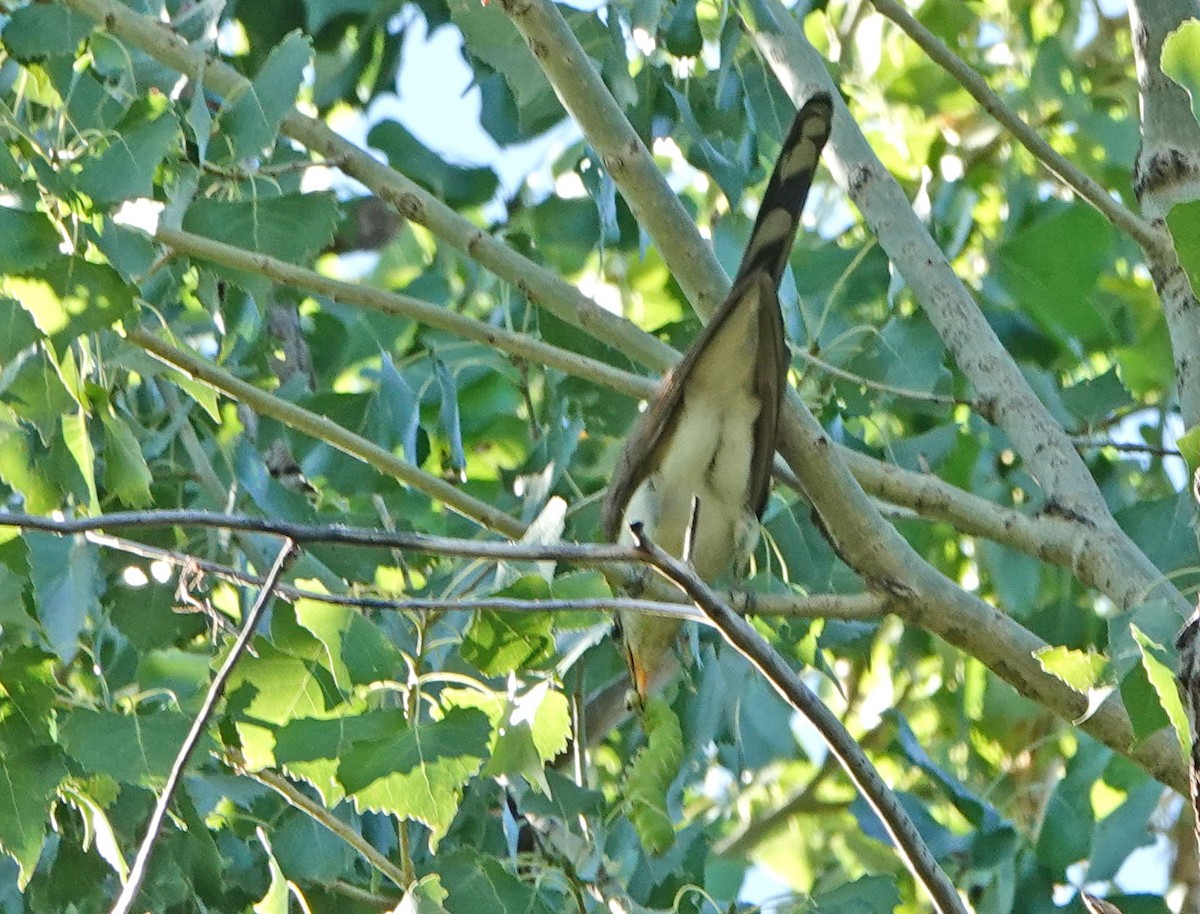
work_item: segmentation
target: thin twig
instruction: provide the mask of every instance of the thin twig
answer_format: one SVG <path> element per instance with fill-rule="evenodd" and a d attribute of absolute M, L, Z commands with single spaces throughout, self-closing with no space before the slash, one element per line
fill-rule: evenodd
<path fill-rule="evenodd" d="M 365 610 L 411 611 L 484 610 L 499 612 L 588 611 L 606 612 L 625 611 L 664 616 L 709 625 L 708 619 L 687 606 L 684 598 L 672 588 L 670 594 L 677 602 L 626 597 L 523 600 L 512 598 L 392 598 L 356 596 L 309 591 L 286 583 L 276 587 L 277 594 L 289 600 L 306 599 Z M 729 594 L 729 602 L 743 615 L 767 617 L 819 618 L 849 620 L 877 620 L 887 612 L 887 600 L 882 595 L 870 592 L 846 594 L 824 593 L 804 595 L 781 593 L 749 594 L 743 590 Z M 214 561 L 102 533 L 87 532 L 87 539 L 100 545 L 155 561 L 162 561 L 180 567 L 192 566 L 206 573 L 238 585 L 260 586 L 265 578 Z"/>
<path fill-rule="evenodd" d="M 340 281 L 267 255 L 249 251 L 194 234 L 160 226 L 153 237 L 176 252 L 264 276 L 282 284 L 327 297 L 336 302 L 347 302 L 387 314 L 407 318 L 499 350 L 513 357 L 543 365 L 601 384 L 636 398 L 647 398 L 656 389 L 654 381 L 586 356 L 563 349 L 526 334 L 495 326 L 459 313 L 404 294 L 386 292 L 363 284 Z"/>
<path fill-rule="evenodd" d="M 152 528 L 187 526 L 232 530 L 283 536 L 302 544 L 322 543 L 380 548 L 398 548 L 444 556 L 536 561 L 559 560 L 589 564 L 636 562 L 642 560 L 634 548 L 612 544 L 579 544 L 571 543 L 537 544 L 518 542 L 485 541 L 333 525 L 311 525 L 198 510 L 174 509 L 170 510 L 119 512 L 74 518 L 56 518 L 12 512 L 0 512 L 0 527 L 8 526 L 66 535 L 108 529 Z"/>
<path fill-rule="evenodd" d="M 837 718 L 789 667 L 786 660 L 687 566 L 664 551 L 645 536 L 640 522 L 631 526 L 635 542 L 662 575 L 682 589 L 712 621 L 724 638 L 754 665 L 788 703 L 812 723 L 884 826 L 915 879 L 923 884 L 940 914 L 966 914 L 966 910 L 953 886 L 922 838 L 915 825 L 861 748 Z"/>
<path fill-rule="evenodd" d="M 249 406 L 257 413 L 271 417 L 318 440 L 323 441 L 443 503 L 458 513 L 506 536 L 519 537 L 525 529 L 523 524 L 492 505 L 472 496 L 333 421 L 266 392 L 234 376 L 222 368 L 141 328 L 127 330 L 126 338 L 168 365 Z"/>
<path fill-rule="evenodd" d="M 241 631 L 209 687 L 203 703 L 175 759 L 151 816 L 128 877 L 116 902 L 111 910 L 111 914 L 128 914 L 141 887 L 166 814 L 185 767 L 203 734 L 237 661 L 245 650 L 274 592 L 274 588 L 295 551 L 295 542 L 286 538 L 254 604 L 247 614 Z"/>
<path fill-rule="evenodd" d="M 1162 233 L 1124 206 L 1095 181 L 1059 153 L 996 95 L 983 78 L 922 24 L 897 0 L 870 0 L 876 9 L 903 30 L 930 58 L 947 72 L 974 97 L 987 112 L 1000 123 L 1039 161 L 1064 184 L 1089 203 L 1113 224 L 1127 233 L 1143 248 L 1158 248 L 1163 242 Z"/>
<path fill-rule="evenodd" d="M 1183 458 L 1183 454 L 1178 449 L 1135 442 L 1121 442 L 1109 440 L 1095 440 L 1080 437 L 1071 439 L 1078 449 L 1111 449 L 1121 452 L 1146 454 L 1151 456 Z"/>
<path fill-rule="evenodd" d="M 401 898 L 371 891 L 355 885 L 343 879 L 337 879 L 329 887 L 331 891 L 343 895 L 360 904 L 373 906 L 379 908 L 381 914 L 393 911 L 402 900 Z"/>
<path fill-rule="evenodd" d="M 862 386 L 907 399 L 934 403 L 941 405 L 961 405 L 974 408 L 974 402 L 968 399 L 899 387 L 856 374 L 829 363 L 801 347 L 793 347 L 792 352 L 802 360 L 827 373 Z"/>
<path fill-rule="evenodd" d="M 265 769 L 260 771 L 241 771 L 246 775 L 273 790 L 294 807 L 312 818 L 357 851 L 377 870 L 402 890 L 407 889 L 407 883 L 399 868 L 365 839 L 362 835 L 323 806 L 306 795 L 286 778 L 277 772 Z"/>
<path fill-rule="evenodd" d="M 303 599 L 363 610 L 416 611 L 438 612 L 454 610 L 506 612 L 553 612 L 557 611 L 634 612 L 666 617 L 708 625 L 708 619 L 684 604 L 622 597 L 524 600 L 515 598 L 486 597 L 482 598 L 395 598 L 359 596 L 311 591 L 281 582 L 276 589 L 278 595 L 290 601 Z M 207 574 L 238 585 L 261 585 L 265 578 L 214 561 L 101 533 L 89 532 L 85 536 L 91 542 L 126 553 L 184 568 L 190 565 Z M 829 595 L 813 604 L 812 616 L 828 617 L 828 599 L 838 595 Z"/>

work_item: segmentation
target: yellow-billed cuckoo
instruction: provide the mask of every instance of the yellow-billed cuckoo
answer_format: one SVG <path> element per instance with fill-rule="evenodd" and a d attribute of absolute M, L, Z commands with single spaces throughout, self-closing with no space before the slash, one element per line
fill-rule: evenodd
<path fill-rule="evenodd" d="M 757 539 L 759 519 L 766 504 L 789 358 L 777 293 L 822 148 L 830 132 L 832 101 L 827 93 L 814 95 L 798 112 L 767 185 L 750 239 L 729 295 L 678 364 L 663 379 L 654 397 L 631 431 L 621 452 L 603 507 L 603 531 L 607 540 L 629 540 L 629 524 L 640 521 L 651 539 L 674 556 L 682 556 L 692 517 L 693 498 L 700 502 L 695 527 L 691 532 L 691 559 L 696 573 L 709 583 L 748 558 Z M 676 671 L 675 647 L 680 629 L 679 621 L 625 611 L 619 620 L 635 687 L 643 698 L 666 684 Z"/>

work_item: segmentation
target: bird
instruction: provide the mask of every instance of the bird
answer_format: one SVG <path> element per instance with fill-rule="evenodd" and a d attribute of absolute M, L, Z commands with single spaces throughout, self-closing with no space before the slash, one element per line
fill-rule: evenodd
<path fill-rule="evenodd" d="M 815 93 L 797 112 L 770 177 L 744 254 L 728 295 L 676 366 L 664 376 L 651 400 L 630 431 L 619 454 L 602 509 L 602 533 L 609 542 L 633 542 L 630 525 L 641 522 L 643 534 L 677 558 L 689 558 L 698 577 L 710 583 L 748 560 L 757 541 L 759 522 L 767 500 L 790 356 L 777 295 L 812 179 L 831 128 L 833 104 L 828 92 Z M 625 611 L 618 613 L 618 625 L 637 695 L 643 699 L 664 689 L 679 669 L 676 648 L 682 623 L 677 620 Z"/>

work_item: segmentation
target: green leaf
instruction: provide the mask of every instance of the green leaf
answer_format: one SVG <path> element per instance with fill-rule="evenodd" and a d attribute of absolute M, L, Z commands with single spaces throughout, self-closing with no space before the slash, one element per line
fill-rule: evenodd
<path fill-rule="evenodd" d="M 1112 879 L 1133 850 L 1154 843 L 1155 837 L 1150 828 L 1150 820 L 1162 797 L 1162 786 L 1152 779 L 1146 778 L 1129 792 L 1124 802 L 1101 821 L 1097 826 L 1088 866 L 1088 880 L 1103 881 Z"/>
<path fill-rule="evenodd" d="M 696 13 L 696 0 L 676 0 L 660 26 L 659 37 L 665 47 L 671 54 L 681 57 L 693 57 L 698 55 L 703 47 L 703 39 Z"/>
<path fill-rule="evenodd" d="M 185 124 L 190 128 L 191 136 L 195 143 L 198 163 L 203 164 L 208 160 L 208 147 L 214 133 L 214 119 L 208 105 L 208 97 L 204 87 L 202 70 L 198 78 L 193 82 L 191 99 L 187 106 L 184 116 Z"/>
<path fill-rule="evenodd" d="M 238 702 L 241 719 L 281 725 L 297 718 L 326 717 L 339 699 L 327 690 L 330 684 L 315 665 L 283 654 L 274 645 L 255 642 L 256 656 L 242 657 L 230 678 L 226 693 L 231 695 L 245 688 L 246 697 Z"/>
<path fill-rule="evenodd" d="M 502 75 L 512 92 L 519 108 L 535 107 L 554 95 L 553 90 L 541 68 L 518 32 L 502 9 L 494 5 L 485 6 L 473 0 L 448 0 L 447 4 L 452 19 L 463 35 L 466 50 Z"/>
<path fill-rule="evenodd" d="M 383 151 L 391 164 L 447 204 L 457 209 L 479 206 L 491 200 L 499 186 L 499 180 L 493 169 L 478 166 L 474 167 L 452 165 L 444 161 L 424 145 L 396 120 L 378 122 L 370 131 L 367 138 L 368 144 Z"/>
<path fill-rule="evenodd" d="M 29 314 L 20 305 L 16 300 L 0 295 L 0 365 L 11 365 L 18 354 L 40 340 L 42 336 Z"/>
<path fill-rule="evenodd" d="M 417 463 L 417 438 L 420 422 L 420 399 L 398 370 L 390 354 L 381 350 L 379 388 L 372 397 L 368 416 L 373 440 L 382 447 L 391 449 L 396 441 L 400 443 L 403 455 L 410 462 Z"/>
<path fill-rule="evenodd" d="M 46 833 L 49 805 L 60 782 L 68 774 L 57 748 L 45 746 L 20 749 L 7 748 L 0 756 L 0 781 L 6 785 L 0 792 L 0 848 L 19 865 L 18 888 L 23 889 L 28 885 L 40 856 Z M 0 723 L 0 742 L 6 743 L 6 727 Z"/>
<path fill-rule="evenodd" d="M 1065 346 L 1082 345 L 1090 347 L 1111 343 L 1114 336 L 1099 317 L 1094 300 L 1098 277 L 1104 273 L 1111 257 L 1113 231 L 1101 215 L 1082 203 L 1047 209 L 1046 213 L 1002 244 L 995 257 L 995 274 L 1008 291 L 1016 305 Z"/>
<path fill-rule="evenodd" d="M 270 879 L 264 895 L 256 901 L 252 907 L 254 914 L 288 914 L 290 894 L 288 881 L 268 844 L 267 849 L 267 860 Z"/>
<path fill-rule="evenodd" d="M 304 0 L 306 15 L 306 27 L 309 32 L 314 35 L 318 34 L 325 25 L 339 16 L 348 15 L 357 16 L 374 12 L 378 5 L 377 0 Z"/>
<path fill-rule="evenodd" d="M 529 668 L 543 663 L 554 654 L 552 621 L 548 613 L 496 612 L 485 610 L 477 613 L 464 637 L 460 650 L 462 658 L 488 676 L 505 675 L 521 668 Z M 549 588 L 538 575 L 527 575 L 501 591 L 498 596 L 535 600 L 549 596 Z"/>
<path fill-rule="evenodd" d="M 56 682 L 54 676 L 55 661 L 50 655 L 29 647 L 18 647 L 0 655 L 0 721 L 5 722 L 6 749 L 14 749 L 20 746 L 36 746 L 50 744 L 53 740 Z"/>
<path fill-rule="evenodd" d="M 396 910 L 396 914 L 449 914 L 442 904 L 449 894 L 442 885 L 440 878 L 436 873 L 431 873 L 410 884 Z"/>
<path fill-rule="evenodd" d="M 152 501 L 150 490 L 152 475 L 140 446 L 131 428 L 119 415 L 106 411 L 100 411 L 104 436 L 105 486 L 124 504 L 135 508 L 149 506 Z"/>
<path fill-rule="evenodd" d="M 46 533 L 28 531 L 23 535 L 27 545 L 31 579 L 33 583 L 36 613 L 46 634 L 51 650 L 64 662 L 70 661 L 79 650 L 79 636 L 89 615 L 95 614 L 99 608 L 97 595 L 100 584 L 97 549 L 81 535 L 61 537 Z"/>
<path fill-rule="evenodd" d="M 91 32 L 95 23 L 90 17 L 58 5 L 32 4 L 13 11 L 3 31 L 3 40 L 6 51 L 19 62 L 26 63 L 53 56 L 72 54 Z"/>
<path fill-rule="evenodd" d="M 814 894 L 811 900 L 812 909 L 823 914 L 890 914 L 901 906 L 901 898 L 897 885 L 892 878 L 884 876 L 865 876 L 834 889 Z"/>
<path fill-rule="evenodd" d="M 176 142 L 179 135 L 179 125 L 173 115 L 166 113 L 151 121 L 115 138 L 104 152 L 84 159 L 76 187 L 98 203 L 109 203 L 137 197 L 152 197 L 155 171 Z"/>
<path fill-rule="evenodd" d="M 79 763 L 87 774 L 106 774 L 121 783 L 153 788 L 161 787 L 193 722 L 188 716 L 174 711 L 134 714 L 78 709 L 61 716 L 61 741 L 67 753 Z M 192 758 L 202 760 L 211 748 L 213 742 L 205 735 Z"/>
<path fill-rule="evenodd" d="M 457 812 L 465 784 L 481 768 L 492 731 L 486 715 L 475 709 L 450 709 L 442 720 L 399 728 L 389 738 L 354 745 L 343 754 L 337 777 L 357 809 L 389 813 L 401 818 L 419 820 L 429 828 L 431 849 L 435 849 Z"/>
<path fill-rule="evenodd" d="M 446 893 L 444 900 L 445 910 L 451 914 L 471 914 L 484 911 L 497 914 L 551 914 L 552 910 L 539 895 L 536 886 L 527 884 L 506 870 L 496 858 L 482 855 L 471 848 L 464 848 L 436 861 L 434 866 Z"/>
<path fill-rule="evenodd" d="M 301 878 L 307 882 L 327 885 L 340 878 L 353 863 L 357 853 L 340 837 L 335 835 L 311 817 L 298 811 L 290 811 L 277 820 L 270 836 L 273 851 L 284 873 L 293 878 Z"/>
<path fill-rule="evenodd" d="M 363 685 L 392 678 L 405 665 L 401 654 L 376 625 L 350 608 L 302 598 L 295 603 L 296 621 L 314 635 L 325 647 L 327 664 L 340 688 L 347 691 L 353 685 Z"/>
<path fill-rule="evenodd" d="M 1161 65 L 1163 72 L 1186 90 L 1191 98 L 1193 116 L 1200 122 L 1200 22 L 1193 18 L 1184 21 L 1182 25 L 1167 36 L 1163 44 L 1161 59 Z M 1200 288 L 1193 283 L 1193 289 Z"/>
<path fill-rule="evenodd" d="M 183 229 L 247 250 L 267 254 L 287 261 L 301 262 L 330 243 L 338 218 L 337 200 L 331 193 L 322 193 L 294 194 L 235 202 L 203 198 L 192 203 L 183 219 Z"/>
<path fill-rule="evenodd" d="M 1167 657 L 1165 649 L 1146 635 L 1135 625 L 1131 625 L 1131 632 L 1141 652 L 1141 662 L 1147 678 L 1157 697 L 1160 705 L 1172 727 L 1178 740 L 1182 758 L 1185 765 L 1190 757 L 1192 738 L 1187 715 L 1177 685 L 1172 663 Z M 1131 717 L 1135 709 L 1130 708 Z"/>
<path fill-rule="evenodd" d="M 1200 466 L 1200 425 L 1188 430 L 1177 439 L 1176 445 L 1186 461 L 1189 471 L 1189 475 L 1194 474 Z"/>
<path fill-rule="evenodd" d="M 25 273 L 22 277 L 10 276 L 5 279 L 5 287 L 31 314 L 42 333 L 55 338 L 56 343 L 66 342 L 78 336 L 109 327 L 129 314 L 133 308 L 133 290 L 112 267 L 58 254 L 51 262 Z"/>
<path fill-rule="evenodd" d="M 641 718 L 647 741 L 628 767 L 622 791 L 628 808 L 628 817 L 646 848 L 653 854 L 661 854 L 673 843 L 675 835 L 671 817 L 667 807 L 667 791 L 677 775 L 684 758 L 682 730 L 678 719 L 667 703 L 660 698 L 652 697 L 645 702 Z"/>
<path fill-rule="evenodd" d="M 455 377 L 442 360 L 435 357 L 432 360 L 440 394 L 439 423 L 450 444 L 450 465 L 462 476 L 466 466 L 466 456 L 463 448 L 462 433 L 458 401 L 458 389 Z"/>
<path fill-rule="evenodd" d="M 46 477 L 34 458 L 30 437 L 24 429 L 8 419 L 12 414 L 0 407 L 0 479 L 23 497 L 25 510 L 37 514 L 47 513 L 59 505 L 59 493 Z"/>
<path fill-rule="evenodd" d="M 1136 743 L 1146 739 L 1171 724 L 1154 687 L 1150 681 L 1144 665 L 1139 663 L 1123 677 L 1120 683 L 1120 694 L 1130 718 Z"/>
<path fill-rule="evenodd" d="M 712 135 L 698 119 L 686 94 L 667 85 L 667 90 L 676 105 L 677 115 L 684 132 L 681 145 L 689 162 L 711 175 L 728 199 L 731 207 L 735 208 L 749 182 L 749 172 L 741 160 L 730 154 L 731 150 L 719 148 Z"/>
<path fill-rule="evenodd" d="M 332 808 L 344 798 L 345 792 L 337 776 L 341 758 L 355 743 L 384 740 L 396 732 L 408 728 L 403 712 L 395 709 L 338 717 L 294 719 L 274 732 L 272 764 L 281 764 L 290 775 L 306 780 L 318 791 L 327 807 Z"/>
<path fill-rule="evenodd" d="M 1167 223 L 1181 267 L 1186 275 L 1194 296 L 1200 288 L 1200 201 L 1176 204 L 1167 213 Z"/>
<path fill-rule="evenodd" d="M 92 514 L 99 513 L 99 500 L 96 486 L 95 469 L 96 455 L 91 440 L 85 415 L 80 410 L 62 417 L 63 439 L 85 482 L 89 495 L 89 509 Z"/>
<path fill-rule="evenodd" d="M 0 273 L 22 273 L 31 269 L 44 266 L 59 256 L 59 246 L 62 240 L 59 234 L 45 214 L 14 209 L 9 207 L 0 207 Z"/>
<path fill-rule="evenodd" d="M 216 118 L 215 137 L 212 144 L 214 157 L 238 161 L 256 156 L 274 143 L 283 118 L 293 110 L 305 67 L 309 64 L 312 56 L 311 39 L 297 31 L 289 34 L 271 52 L 266 62 L 245 91 L 227 100 Z M 218 140 L 224 148 L 218 149 Z"/>
<path fill-rule="evenodd" d="M 542 681 L 525 692 L 514 695 L 498 692 L 486 693 L 478 689 L 446 688 L 442 694 L 442 701 L 449 707 L 478 709 L 487 714 L 493 731 L 490 759 L 482 772 L 485 776 L 520 775 L 545 794 L 550 790 L 543 767 L 565 750 L 571 729 L 570 711 L 566 696 L 552 689 L 549 681 Z"/>
<path fill-rule="evenodd" d="M 1091 649 L 1083 651 L 1068 648 L 1064 646 L 1047 646 L 1035 652 L 1035 656 L 1045 672 L 1056 677 L 1078 691 L 1086 692 L 1096 686 L 1107 665 L 1107 658 Z"/>
<path fill-rule="evenodd" d="M 567 572 L 557 577 L 551 582 L 552 597 L 560 600 L 579 599 L 604 599 L 613 597 L 612 587 L 601 572 L 589 570 Z"/>
<path fill-rule="evenodd" d="M 1056 785 L 1047 805 L 1036 849 L 1038 860 L 1051 870 L 1052 875 L 1063 878 L 1068 866 L 1086 857 L 1091 846 L 1095 819 L 1091 798 L 1093 786 L 1108 764 L 1112 753 L 1088 737 L 1081 735 L 1079 744 L 1067 768 L 1066 774 Z"/>

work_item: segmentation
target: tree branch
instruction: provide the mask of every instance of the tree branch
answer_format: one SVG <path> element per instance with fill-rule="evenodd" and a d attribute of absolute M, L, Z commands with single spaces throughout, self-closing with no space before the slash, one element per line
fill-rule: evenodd
<path fill-rule="evenodd" d="M 641 227 L 645 228 L 694 309 L 707 320 L 728 294 L 730 282 L 715 255 L 696 229 L 695 222 L 672 191 L 650 153 L 614 99 L 558 8 L 548 0 L 502 0 L 501 5 L 521 34 L 563 105 L 575 120 L 613 178 Z"/>
<path fill-rule="evenodd" d="M 407 888 L 407 882 L 400 868 L 374 847 L 360 834 L 319 803 L 307 796 L 285 777 L 271 770 L 252 771 L 238 769 L 242 773 L 276 792 L 295 808 L 312 818 L 357 851 L 368 863 L 402 890 Z"/>
<path fill-rule="evenodd" d="M 1106 548 L 1096 558 L 1096 580 L 1107 582 L 1101 591 L 1122 588 L 1142 594 L 1159 593 L 1184 611 L 1187 602 L 1115 523 L 1097 486 L 1064 430 L 1040 402 L 934 241 L 916 217 L 899 187 L 876 157 L 837 95 L 830 156 L 831 169 L 858 207 L 960 366 L 979 394 L 976 400 L 984 415 L 1004 430 L 1044 491 L 1051 510 L 1096 528 Z M 753 22 L 755 40 L 781 82 L 796 99 L 808 96 L 814 88 L 833 89 L 821 58 L 806 40 L 799 26 L 776 0 L 745 0 L 742 13 Z M 780 447 L 792 468 L 798 468 L 797 454 Z M 799 413 L 789 409 L 784 421 L 793 427 Z"/>
<path fill-rule="evenodd" d="M 1107 545 L 1096 577 L 1111 586 L 1132 584 L 1144 596 L 1156 586 L 1171 587 L 1115 525 L 1098 489 L 1066 434 L 1036 397 L 936 245 L 916 219 L 898 187 L 874 157 L 842 104 L 834 126 L 835 161 L 840 157 L 844 182 L 896 264 L 925 306 L 961 367 L 983 395 L 984 411 L 1009 434 L 1055 504 L 1101 528 Z M 843 550 L 841 556 L 875 588 L 898 597 L 896 610 L 911 620 L 917 615 L 959 645 L 972 640 L 970 651 L 1027 694 L 1033 694 L 1069 719 L 1079 718 L 1086 706 L 1083 697 L 1042 671 L 1032 656 L 1039 638 L 1005 619 L 985 603 L 966 594 L 924 562 L 873 507 L 830 452 L 827 438 L 798 396 L 791 392 L 779 449 L 808 491 L 808 477 L 837 472 L 842 492 L 822 504 L 808 492 L 835 541 L 863 546 L 856 562 Z M 596 149 L 619 149 L 633 133 L 560 17 L 544 9 L 544 0 L 510 0 L 507 8 L 562 99 Z M 822 64 L 789 17 L 792 35 L 765 26 L 757 38 L 797 103 L 811 94 L 811 85 L 801 88 L 790 63 L 801 52 L 817 86 L 833 89 Z M 1099 726 L 1127 752 L 1132 732 L 1122 708 Z M 853 488 L 869 509 L 860 514 L 862 530 L 847 532 L 855 523 L 843 524 L 847 490 Z M 999 626 L 1013 639 L 999 645 L 961 637 L 961 627 L 977 625 L 995 635 Z M 641 166 L 621 189 L 628 200 L 654 183 Z M 820 460 L 804 459 L 800 438 L 822 442 Z M 933 593 L 940 597 L 937 614 L 911 612 Z M 1121 557 L 1122 574 L 1113 577 L 1112 556 Z M 879 195 L 886 199 L 886 213 L 869 201 Z M 1158 758 L 1160 770 L 1173 771 L 1170 758 Z M 843 146 L 854 148 L 855 160 L 851 164 Z M 666 182 L 658 178 L 656 199 Z M 914 270 L 918 250 L 924 264 Z M 867 185 L 880 185 L 872 196 Z"/>
<path fill-rule="evenodd" d="M 894 23 L 937 64 L 966 89 L 971 96 L 1049 171 L 1065 185 L 1090 204 L 1112 224 L 1127 233 L 1144 249 L 1162 245 L 1161 231 L 1126 208 L 1103 187 L 1058 152 L 1000 99 L 983 78 L 922 24 L 897 0 L 870 0 L 875 9 Z"/>
<path fill-rule="evenodd" d="M 1004 430 L 1049 498 L 1064 509 L 1096 523 L 1112 523 L 1100 492 L 1062 429 L 1039 400 L 935 242 L 917 218 L 901 188 L 876 157 L 837 92 L 818 53 L 808 43 L 797 21 L 775 0 L 743 0 L 743 14 L 751 24 L 755 42 L 782 84 L 797 103 L 819 88 L 833 92 L 835 108 L 832 136 L 826 151 L 826 161 L 930 319 L 961 370 L 978 393 L 974 400 L 983 415 Z"/>
<path fill-rule="evenodd" d="M 67 535 L 83 533 L 94 543 L 155 561 L 164 561 L 180 567 L 191 566 L 239 585 L 262 585 L 267 579 L 203 558 L 100 533 L 106 529 L 145 529 L 186 526 L 284 536 L 297 543 L 350 545 L 369 548 L 401 549 L 445 556 L 513 561 L 563 561 L 585 566 L 617 566 L 644 560 L 633 547 L 604 544 L 489 542 L 331 525 L 307 525 L 201 511 L 173 510 L 144 512 L 118 512 L 78 518 L 54 518 L 0 511 L 0 525 Z M 507 598 L 395 599 L 350 596 L 309 591 L 278 583 L 275 592 L 289 599 L 306 599 L 366 609 L 408 610 L 479 609 L 520 612 L 589 609 L 601 611 L 630 610 L 701 622 L 707 621 L 680 602 L 624 598 L 520 600 Z M 735 592 L 730 600 L 747 614 L 850 619 L 878 619 L 885 611 L 885 601 L 877 594 L 755 595 Z"/>
<path fill-rule="evenodd" d="M 1172 733 L 1166 730 L 1135 745 L 1127 712 L 1115 692 L 1090 716 L 1088 698 L 1041 668 L 1036 654 L 1047 646 L 1044 641 L 973 594 L 969 594 L 926 562 L 880 513 L 841 461 L 833 459 L 831 441 L 810 411 L 795 397 L 797 412 L 787 414 L 781 428 L 780 449 L 799 476 L 836 552 L 873 590 L 890 596 L 889 608 L 907 622 L 935 634 L 974 657 L 1023 694 L 1079 726 L 1115 750 L 1131 758 L 1164 783 L 1179 789 L 1186 782 Z"/>
<path fill-rule="evenodd" d="M 650 368 L 663 371 L 678 358 L 671 347 L 592 301 L 556 274 L 520 254 L 482 230 L 395 169 L 380 162 L 334 132 L 320 120 L 292 111 L 282 120 L 280 132 L 324 158 L 327 163 L 359 181 L 406 218 L 427 228 L 435 235 L 517 288 L 535 304 Z M 139 14 L 115 0 L 57 0 L 99 22 L 105 30 L 140 49 L 159 62 L 197 81 L 202 72 L 204 89 L 225 99 L 250 90 L 250 82 L 231 66 L 195 47 L 154 19 Z"/>
<path fill-rule="evenodd" d="M 524 525 L 505 513 L 396 456 L 389 451 L 349 431 L 331 420 L 283 400 L 235 377 L 223 369 L 185 350 L 172 345 L 144 329 L 135 328 L 127 331 L 127 339 L 172 367 L 249 406 L 257 412 L 274 418 L 318 440 L 323 441 L 443 503 L 462 515 L 488 528 L 514 538 L 524 534 Z"/>
<path fill-rule="evenodd" d="M 1141 104 L 1141 143 L 1134 168 L 1134 188 L 1144 212 L 1164 234 L 1164 243 L 1146 250 L 1147 265 L 1163 306 L 1174 357 L 1176 387 L 1185 424 L 1189 429 L 1200 423 L 1200 302 L 1181 266 L 1165 225 L 1166 216 L 1175 204 L 1200 200 L 1200 127 L 1193 113 L 1189 93 L 1163 73 L 1161 66 L 1162 46 L 1168 34 L 1187 19 L 1200 17 L 1200 5 L 1193 0 L 1131 0 L 1129 10 Z"/>
<path fill-rule="evenodd" d="M 386 292 L 359 284 L 339 281 L 267 255 L 248 251 L 212 239 L 160 225 L 153 236 L 176 252 L 267 277 L 275 282 L 327 297 L 335 301 L 352 303 L 389 315 L 403 317 L 500 350 L 516 358 L 547 366 L 608 387 L 636 398 L 646 398 L 654 391 L 654 382 L 595 359 L 563 349 L 528 335 L 492 325 L 403 294 Z"/>
<path fill-rule="evenodd" d="M 1163 217 L 1175 201 L 1200 199 L 1200 179 L 1194 175 L 1200 167 L 1200 127 L 1192 115 L 1187 92 L 1160 73 L 1161 44 L 1167 33 L 1190 16 L 1200 16 L 1200 6 L 1191 1 L 1153 0 L 1129 5 L 1143 104 L 1143 141 L 1135 168 L 1135 188 L 1151 221 L 1140 218 L 1059 153 L 991 91 L 985 80 L 912 16 L 898 0 L 870 0 L 878 11 L 894 22 L 933 60 L 952 76 L 1044 166 L 1140 246 L 1165 309 L 1174 357 L 1176 384 L 1187 426 L 1200 423 L 1200 306 L 1182 270 L 1170 239 L 1164 230 Z M 1183 164 L 1190 161 L 1192 178 L 1178 181 L 1189 170 Z"/>
<path fill-rule="evenodd" d="M 177 755 L 155 806 L 128 877 L 117 900 L 111 910 L 111 914 L 128 914 L 141 887 L 172 797 L 188 761 L 205 730 L 237 661 L 245 650 L 273 594 L 274 588 L 292 556 L 296 545 L 286 538 L 255 602 L 245 618 L 241 631 L 209 687 L 199 711 Z"/>
<path fill-rule="evenodd" d="M 722 603 L 719 596 L 686 565 L 665 552 L 644 535 L 640 522 L 631 526 L 636 543 L 661 574 L 685 592 L 710 619 L 726 640 L 751 662 L 785 700 L 811 722 L 883 825 L 914 878 L 923 885 L 941 914 L 967 914 L 957 892 L 920 835 L 915 825 L 861 748 L 837 718 L 794 672 L 783 657 L 755 631 L 751 625 Z"/>

